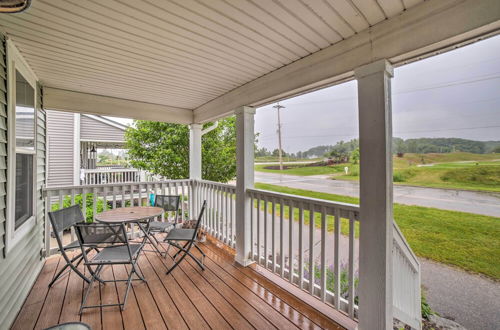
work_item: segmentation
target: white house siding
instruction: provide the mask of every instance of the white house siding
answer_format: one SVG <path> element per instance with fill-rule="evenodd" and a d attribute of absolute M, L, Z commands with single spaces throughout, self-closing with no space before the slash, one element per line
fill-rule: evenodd
<path fill-rule="evenodd" d="M 124 142 L 124 130 L 114 126 L 104 123 L 92 118 L 82 114 L 80 124 L 80 139 L 83 141 L 96 141 L 103 142 L 101 141 Z"/>
<path fill-rule="evenodd" d="M 74 181 L 73 169 L 74 163 L 74 157 L 78 157 L 74 153 L 74 113 L 46 110 L 47 122 L 47 136 L 49 140 L 48 160 L 49 164 L 47 180 L 47 186 L 53 186 L 72 185 Z"/>
<path fill-rule="evenodd" d="M 7 128 L 6 75 L 5 48 L 5 38 L 0 34 L 0 251 L 0 284 L 0 326 L 1 330 L 8 328 L 15 318 L 30 290 L 43 264 L 41 256 L 41 250 L 43 246 L 43 237 L 44 217 L 43 204 L 39 203 L 37 210 L 37 222 L 31 231 L 7 254 L 4 248 L 5 244 L 6 197 L 7 143 Z M 41 99 L 37 103 L 38 109 L 37 113 L 38 119 L 37 136 L 39 140 L 37 145 L 40 149 L 37 153 L 37 163 L 44 163 L 45 154 L 43 149 L 44 143 L 44 113 L 40 111 Z M 44 170 L 39 168 L 37 178 L 37 199 L 41 193 L 40 189 L 43 184 Z"/>

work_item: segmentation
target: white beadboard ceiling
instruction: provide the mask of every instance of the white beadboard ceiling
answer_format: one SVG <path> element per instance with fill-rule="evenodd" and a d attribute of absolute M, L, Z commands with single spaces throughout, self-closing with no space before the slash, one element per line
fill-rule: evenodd
<path fill-rule="evenodd" d="M 88 0 L 33 0 L 32 7 L 25 13 L 0 16 L 0 25 L 12 39 L 31 67 L 45 86 L 189 109 L 194 109 L 232 90 L 268 73 L 352 36 L 423 1 L 419 0 Z"/>

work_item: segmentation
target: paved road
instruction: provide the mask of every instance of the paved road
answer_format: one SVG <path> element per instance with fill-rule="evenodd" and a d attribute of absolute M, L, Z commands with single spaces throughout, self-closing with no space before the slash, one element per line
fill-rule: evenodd
<path fill-rule="evenodd" d="M 427 299 L 430 306 L 442 316 L 453 319 L 460 324 L 469 330 L 496 329 L 500 329 L 500 284 L 482 276 L 473 275 L 452 267 L 427 260 L 421 259 L 421 278 L 422 284 L 427 290 Z"/>
<path fill-rule="evenodd" d="M 398 203 L 410 205 L 415 205 L 487 215 L 492 216 L 500 217 L 500 193 L 488 193 L 442 189 L 394 185 L 394 201 Z M 336 180 L 331 180 L 326 176 L 299 176 L 260 172 L 255 172 L 255 181 L 258 182 L 328 193 L 357 197 L 359 196 L 359 183 L 354 181 Z"/>

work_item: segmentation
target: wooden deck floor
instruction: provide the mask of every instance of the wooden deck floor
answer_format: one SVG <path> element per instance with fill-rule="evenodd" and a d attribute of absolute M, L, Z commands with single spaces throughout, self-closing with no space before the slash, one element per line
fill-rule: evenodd
<path fill-rule="evenodd" d="M 80 317 L 78 313 L 83 291 L 87 285 L 73 273 L 65 276 L 49 289 L 48 284 L 58 269 L 64 265 L 64 260 L 57 256 L 48 258 L 38 278 L 11 329 L 42 329 L 55 324 L 71 321 L 81 321 L 87 323 L 94 329 L 218 329 L 274 329 L 315 328 L 344 329 L 323 314 L 300 300 L 253 269 L 240 267 L 233 263 L 233 256 L 209 243 L 201 246 L 207 255 L 205 260 L 206 270 L 202 272 L 191 260 L 183 263 L 169 275 L 165 274 L 165 264 L 169 266 L 173 263 L 171 257 L 166 260 L 151 252 L 147 252 L 141 255 L 138 264 L 148 283 L 134 282 L 124 312 L 117 307 L 86 309 Z M 95 285 L 89 297 L 89 303 L 116 303 L 123 298 L 125 283 L 121 282 L 117 284 Z M 103 271 L 103 279 L 124 278 L 126 269 L 122 266 L 112 266 Z"/>

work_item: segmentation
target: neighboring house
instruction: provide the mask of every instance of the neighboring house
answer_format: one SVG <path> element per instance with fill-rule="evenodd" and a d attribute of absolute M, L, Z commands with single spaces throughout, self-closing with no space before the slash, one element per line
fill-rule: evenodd
<path fill-rule="evenodd" d="M 78 185 L 83 182 L 85 177 L 82 173 L 86 170 L 93 170 L 97 168 L 96 150 L 105 148 L 114 149 L 119 149 L 124 147 L 124 134 L 126 126 L 117 122 L 102 116 L 47 110 L 47 133 L 48 157 L 47 161 L 48 167 L 47 186 Z"/>

